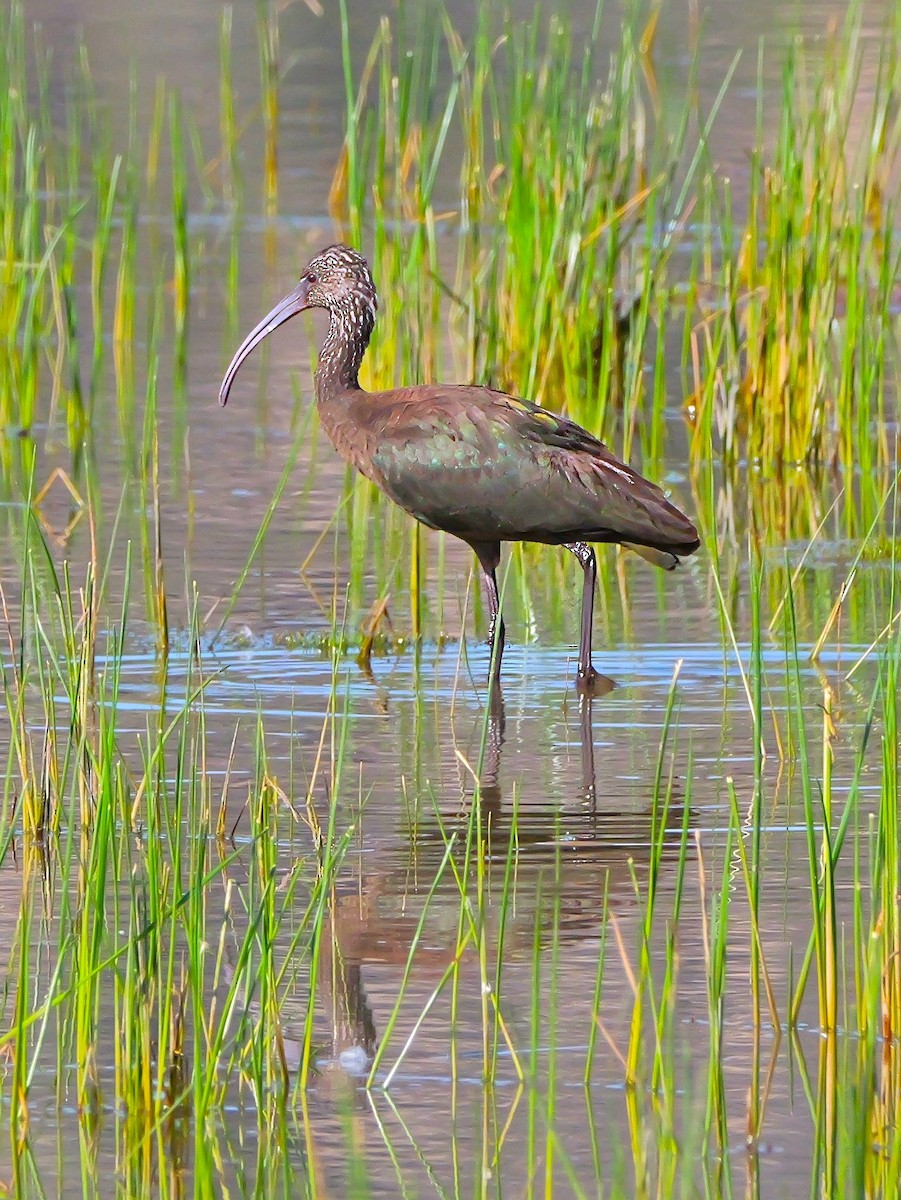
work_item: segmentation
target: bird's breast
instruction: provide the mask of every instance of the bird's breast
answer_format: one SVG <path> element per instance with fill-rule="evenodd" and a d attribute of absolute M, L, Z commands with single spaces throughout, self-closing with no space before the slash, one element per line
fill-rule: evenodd
<path fill-rule="evenodd" d="M 351 465 L 378 486 L 382 486 L 378 471 L 374 468 L 373 461 L 378 443 L 378 431 L 368 423 L 360 420 L 351 403 L 337 403 L 333 401 L 319 401 L 319 418 L 321 427 L 340 455 Z"/>

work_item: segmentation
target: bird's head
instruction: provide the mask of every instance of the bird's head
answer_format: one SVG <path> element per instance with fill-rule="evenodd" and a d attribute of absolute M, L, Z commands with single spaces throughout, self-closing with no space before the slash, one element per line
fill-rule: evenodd
<path fill-rule="evenodd" d="M 235 376 L 242 363 L 259 343 L 274 330 L 305 309 L 322 308 L 348 326 L 350 335 L 357 331 L 367 342 L 374 323 L 377 306 L 377 295 L 366 260 L 354 249 L 341 243 L 328 247 L 316 255 L 307 265 L 296 288 L 276 305 L 251 332 L 238 349 L 224 377 L 219 394 L 220 404 L 225 405 Z"/>

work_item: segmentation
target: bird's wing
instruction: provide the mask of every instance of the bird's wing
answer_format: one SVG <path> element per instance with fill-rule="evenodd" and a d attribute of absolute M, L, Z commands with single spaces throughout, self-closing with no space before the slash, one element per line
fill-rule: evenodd
<path fill-rule="evenodd" d="M 392 499 L 424 523 L 471 540 L 622 541 L 689 552 L 698 544 L 693 524 L 668 502 L 660 489 L 620 462 L 599 440 L 572 421 L 527 402 L 486 388 L 449 387 L 427 391 L 417 388 L 391 393 L 391 403 L 374 419 L 372 464 L 374 478 Z"/>

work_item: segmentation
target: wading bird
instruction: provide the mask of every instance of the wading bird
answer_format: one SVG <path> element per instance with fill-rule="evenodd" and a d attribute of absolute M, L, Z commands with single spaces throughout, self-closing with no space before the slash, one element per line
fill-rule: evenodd
<path fill-rule="evenodd" d="M 329 328 L 319 353 L 315 389 L 321 425 L 341 455 L 399 506 L 427 527 L 452 534 L 470 545 L 480 564 L 488 599 L 493 684 L 498 683 L 505 636 L 496 576 L 502 541 L 527 541 L 563 546 L 576 556 L 585 572 L 577 681 L 589 692 L 596 677 L 591 660 L 591 634 L 597 561 L 590 543 L 620 543 L 667 570 L 700 546 L 695 526 L 658 488 L 623 464 L 596 437 L 566 418 L 486 386 L 427 384 L 370 393 L 360 387 L 357 376 L 376 321 L 377 295 L 365 258 L 347 245 L 332 245 L 311 259 L 297 286 L 248 335 L 233 358 L 220 388 L 220 404 L 226 404 L 238 368 L 265 336 L 302 311 L 320 307 L 329 313 Z"/>

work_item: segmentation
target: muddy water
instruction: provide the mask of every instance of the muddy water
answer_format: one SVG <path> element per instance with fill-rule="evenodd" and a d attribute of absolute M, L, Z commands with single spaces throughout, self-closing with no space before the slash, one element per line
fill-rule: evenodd
<path fill-rule="evenodd" d="M 727 776 L 747 802 L 753 777 L 751 722 L 738 659 L 723 643 L 708 564 L 698 559 L 662 588 L 641 563 L 627 566 L 628 605 L 602 604 L 596 627 L 597 664 L 617 685 L 584 712 L 571 685 L 578 587 L 567 598 L 561 627 L 539 595 L 533 623 L 513 623 L 505 663 L 504 715 L 490 721 L 482 779 L 493 813 L 492 886 L 500 887 L 506 859 L 505 829 L 515 805 L 520 814 L 516 900 L 505 942 L 505 1016 L 527 1043 L 536 919 L 547 951 L 541 964 L 558 999 L 555 1030 L 539 1048 L 539 1075 L 554 1061 L 556 1119 L 574 1175 L 590 1191 L 598 1157 L 609 1178 L 631 1136 L 617 1055 L 604 1041 L 589 1089 L 581 1084 L 606 897 L 626 947 L 637 945 L 636 886 L 647 866 L 658 753 L 673 674 L 679 672 L 678 735 L 672 753 L 672 806 L 660 888 L 663 911 L 671 906 L 682 819 L 689 829 L 689 863 L 680 937 L 678 1053 L 684 1065 L 685 1105 L 704 1102 L 707 1037 L 700 866 L 718 872 L 728 814 Z M 349 1105 L 365 1146 L 374 1195 L 428 1194 L 437 1178 L 445 1194 L 472 1194 L 491 1167 L 489 1149 L 506 1125 L 503 1181 L 514 1195 L 526 1187 L 528 1104 L 521 1101 L 512 1064 L 501 1055 L 497 1092 L 487 1101 L 479 1078 L 482 1048 L 478 963 L 465 959 L 457 1024 L 458 1079 L 452 1081 L 447 1004 L 442 1000 L 411 1046 L 386 1099 L 348 1092 L 341 1082 L 355 1063 L 341 1052 L 379 1039 L 393 1006 L 425 895 L 444 852 L 443 833 L 464 825 L 483 731 L 486 651 L 472 635 L 470 557 L 450 546 L 440 625 L 448 640 L 375 658 L 370 679 L 348 660 L 337 667 L 351 781 L 337 803 L 359 832 L 338 890 L 333 924 L 347 964 L 344 991 L 319 1013 L 324 1072 L 310 1099 L 312 1139 L 322 1174 L 340 1196 Z M 303 449 L 291 484 L 221 637 L 204 649 L 205 667 L 222 670 L 205 694 L 212 771 L 224 776 L 237 724 L 239 766 L 230 779 L 239 841 L 241 788 L 251 778 L 253 723 L 263 713 L 271 773 L 304 791 L 312 774 L 334 676 L 330 658 L 296 641 L 329 627 L 331 599 L 348 581 L 344 534 L 321 541 L 344 485 L 344 469 L 327 445 L 316 442 Z M 209 604 L 228 596 L 245 562 L 291 446 L 291 373 L 309 397 L 309 343 L 300 330 L 273 345 L 265 399 L 248 383 L 223 414 L 214 403 L 218 380 L 237 336 L 224 317 L 224 278 L 232 231 L 222 220 L 197 211 L 191 229 L 206 231 L 192 296 L 188 418 L 183 427 L 161 406 L 162 460 L 166 467 L 163 543 L 174 626 L 185 625 L 189 580 Z M 332 238 L 325 200 L 340 139 L 342 97 L 335 6 L 319 19 L 298 2 L 282 14 L 282 55 L 298 57 L 281 92 L 280 215 L 268 222 L 254 206 L 261 149 L 246 139 L 244 164 L 248 201 L 241 236 L 241 329 L 247 328 L 287 287 L 308 251 Z M 98 89 L 117 122 L 134 59 L 146 114 L 156 73 L 184 82 L 184 105 L 215 145 L 218 77 L 217 14 L 206 2 L 29 0 L 28 10 L 63 61 L 77 29 L 89 47 Z M 744 52 L 714 135 L 714 149 L 740 189 L 753 130 L 757 38 L 820 33 L 844 5 L 716 4 L 709 10 L 701 72 L 702 104 L 713 97 L 737 50 Z M 772 769 L 765 844 L 764 925 L 773 986 L 783 1005 L 809 933 L 806 845 L 796 786 Z M 778 1050 L 760 1153 L 762 1194 L 791 1196 L 809 1185 L 813 1122 L 783 1045 Z M 730 1083 L 731 1172 L 744 1176 L 745 1103 L 753 1052 L 746 917 L 732 914 L 726 1072 Z M 448 879 L 438 888 L 395 1038 L 398 1048 L 440 977 L 455 944 L 459 896 Z M 151 636 L 136 618 L 124 666 L 120 740 L 134 751 L 161 694 Z M 38 1155 L 48 1188 L 79 1195 L 81 1181 L 58 1167 L 73 1113 L 56 1114 L 50 1077 Z M 688 66 L 685 13 L 680 5 L 665 5 L 657 39 L 663 88 L 683 80 Z M 624 1046 L 632 1007 L 628 974 L 613 951 L 604 976 L 602 1020 L 614 1046 Z M 836 791 L 844 791 L 872 679 L 863 671 L 840 696 L 845 725 L 836 770 Z M 825 679 L 837 681 L 873 633 L 866 626 L 848 631 L 844 647 L 805 672 L 806 698 L 813 712 Z M 235 16 L 235 79 L 239 95 L 257 95 L 257 39 L 250 7 Z M 102 475 L 107 512 L 115 512 L 122 473 L 113 413 L 100 411 L 96 430 L 110 469 Z M 235 1179 L 253 1152 L 254 1122 L 236 1105 L 223 1119 Z M 385 5 L 354 0 L 350 7 L 359 62 Z M 850 554 L 838 540 L 820 564 L 824 596 L 833 596 Z M 786 706 L 783 652 L 775 644 L 765 655 L 772 708 Z M 187 659 L 176 638 L 166 693 L 170 710 L 185 696 Z M 0 879 L 0 909 L 18 910 L 17 879 L 11 866 Z M 301 1036 L 304 1014 L 299 1001 L 284 1014 L 288 1045 Z M 65 552 L 76 565 L 88 555 L 87 531 L 76 527 Z M 11 595 L 16 589 L 15 547 L 5 545 L 0 570 Z M 49 525 L 62 529 L 68 508 L 59 494 L 44 507 Z M 737 605 L 739 656 L 747 660 L 747 609 Z M 683 463 L 673 462 L 671 483 L 690 505 Z M 792 1052 L 816 1057 L 816 1035 L 804 1032 Z M 574 24 L 588 28 L 594 5 L 571 5 Z M 450 4 L 455 23 L 465 32 L 472 6 Z M 779 90 L 776 59 L 766 86 Z M 297 1164 L 311 1150 L 298 1137 Z M 765 1070 L 773 1045 L 759 1047 Z M 732 554 L 741 558 L 741 521 Z M 882 11 L 872 6 L 874 36 Z"/>

